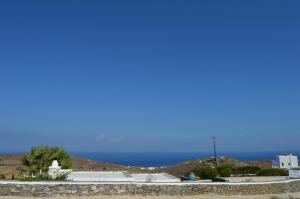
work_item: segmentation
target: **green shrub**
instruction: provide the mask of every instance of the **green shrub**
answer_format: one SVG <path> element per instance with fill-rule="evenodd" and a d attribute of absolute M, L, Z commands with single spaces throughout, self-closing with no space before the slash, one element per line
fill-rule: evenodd
<path fill-rule="evenodd" d="M 201 178 L 199 179 L 212 179 L 218 175 L 218 173 L 216 169 L 212 167 L 206 166 L 202 167 L 200 167 L 195 169 L 190 172 L 192 172 L 197 176 Z"/>
<path fill-rule="evenodd" d="M 71 158 L 66 151 L 62 148 L 56 147 L 41 146 L 39 147 L 33 147 L 29 153 L 23 156 L 22 161 L 24 166 L 25 164 L 26 168 L 26 171 L 35 175 L 39 175 L 42 172 L 47 172 L 48 168 L 51 164 L 53 160 L 57 160 L 63 169 L 68 169 L 72 167 L 72 162 Z"/>
<path fill-rule="evenodd" d="M 217 170 L 220 176 L 223 177 L 230 177 L 233 173 L 233 171 L 232 166 L 219 166 L 221 167 L 217 167 Z"/>
<path fill-rule="evenodd" d="M 256 166 L 244 166 L 242 167 L 237 167 L 234 172 L 236 174 L 243 174 L 241 175 L 245 174 L 243 175 L 248 174 L 255 174 L 261 170 L 261 168 Z"/>
<path fill-rule="evenodd" d="M 286 176 L 288 175 L 288 171 L 283 169 L 273 168 L 270 168 L 266 169 L 261 169 L 261 170 L 257 172 L 257 176 Z"/>
<path fill-rule="evenodd" d="M 5 176 L 6 175 L 0 174 L 0 180 L 5 180 L 6 179 Z"/>
<path fill-rule="evenodd" d="M 42 174 L 38 175 L 35 177 L 27 177 L 19 178 L 16 180 L 23 181 L 30 181 L 28 182 L 35 181 L 66 181 L 67 179 L 68 173 L 60 175 L 55 178 L 53 178 L 47 174 Z"/>
<path fill-rule="evenodd" d="M 21 177 L 16 179 L 19 181 L 23 181 L 27 182 L 36 181 L 40 181 L 42 180 L 38 180 L 34 178 L 30 177 Z"/>

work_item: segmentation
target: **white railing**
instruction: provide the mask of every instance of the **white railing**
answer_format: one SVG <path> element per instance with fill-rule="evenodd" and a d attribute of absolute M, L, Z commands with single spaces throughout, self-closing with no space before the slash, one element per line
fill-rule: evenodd
<path fill-rule="evenodd" d="M 300 178 L 300 170 L 295 170 L 291 169 L 290 171 L 289 169 L 289 177 L 292 178 Z"/>

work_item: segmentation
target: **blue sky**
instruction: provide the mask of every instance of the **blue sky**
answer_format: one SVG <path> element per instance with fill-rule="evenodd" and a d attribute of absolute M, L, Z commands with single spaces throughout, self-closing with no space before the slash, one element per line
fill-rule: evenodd
<path fill-rule="evenodd" d="M 129 1 L 13 1 L 0 1 L 0 130 L 1 138 L 0 151 L 19 151 L 28 150 L 31 146 L 45 144 L 62 146 L 71 151 L 132 152 L 170 152 L 207 151 L 211 150 L 210 136 L 214 135 L 218 137 L 218 148 L 222 151 L 248 151 L 299 150 L 300 126 L 300 77 L 300 22 L 299 1 L 222 1 Z"/>

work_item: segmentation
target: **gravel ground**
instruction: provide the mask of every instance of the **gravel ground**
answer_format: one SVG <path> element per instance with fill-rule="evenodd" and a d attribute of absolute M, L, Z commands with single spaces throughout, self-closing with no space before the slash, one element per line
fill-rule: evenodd
<path fill-rule="evenodd" d="M 230 196 L 210 195 L 189 196 L 90 196 L 88 197 L 84 196 L 78 197 L 80 196 L 68 197 L 51 197 L 51 199 L 300 199 L 300 192 L 296 193 L 285 194 L 273 195 L 257 195 L 237 196 Z M 0 196 L 1 199 L 45 199 L 45 197 L 25 197 L 5 196 Z"/>

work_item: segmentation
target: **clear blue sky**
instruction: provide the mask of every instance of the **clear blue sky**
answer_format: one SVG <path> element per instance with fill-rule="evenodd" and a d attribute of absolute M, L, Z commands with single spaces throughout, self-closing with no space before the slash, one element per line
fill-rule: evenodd
<path fill-rule="evenodd" d="M 0 150 L 28 150 L 31 146 L 45 144 L 62 146 L 71 151 L 134 151 L 211 151 L 210 136 L 217 135 L 219 151 L 248 151 L 299 150 L 300 128 L 300 1 L 261 0 L 257 1 L 195 1 L 167 1 L 163 0 L 151 1 L 38 1 L 7 1 L 0 1 L 0 129 L 1 139 Z"/>

